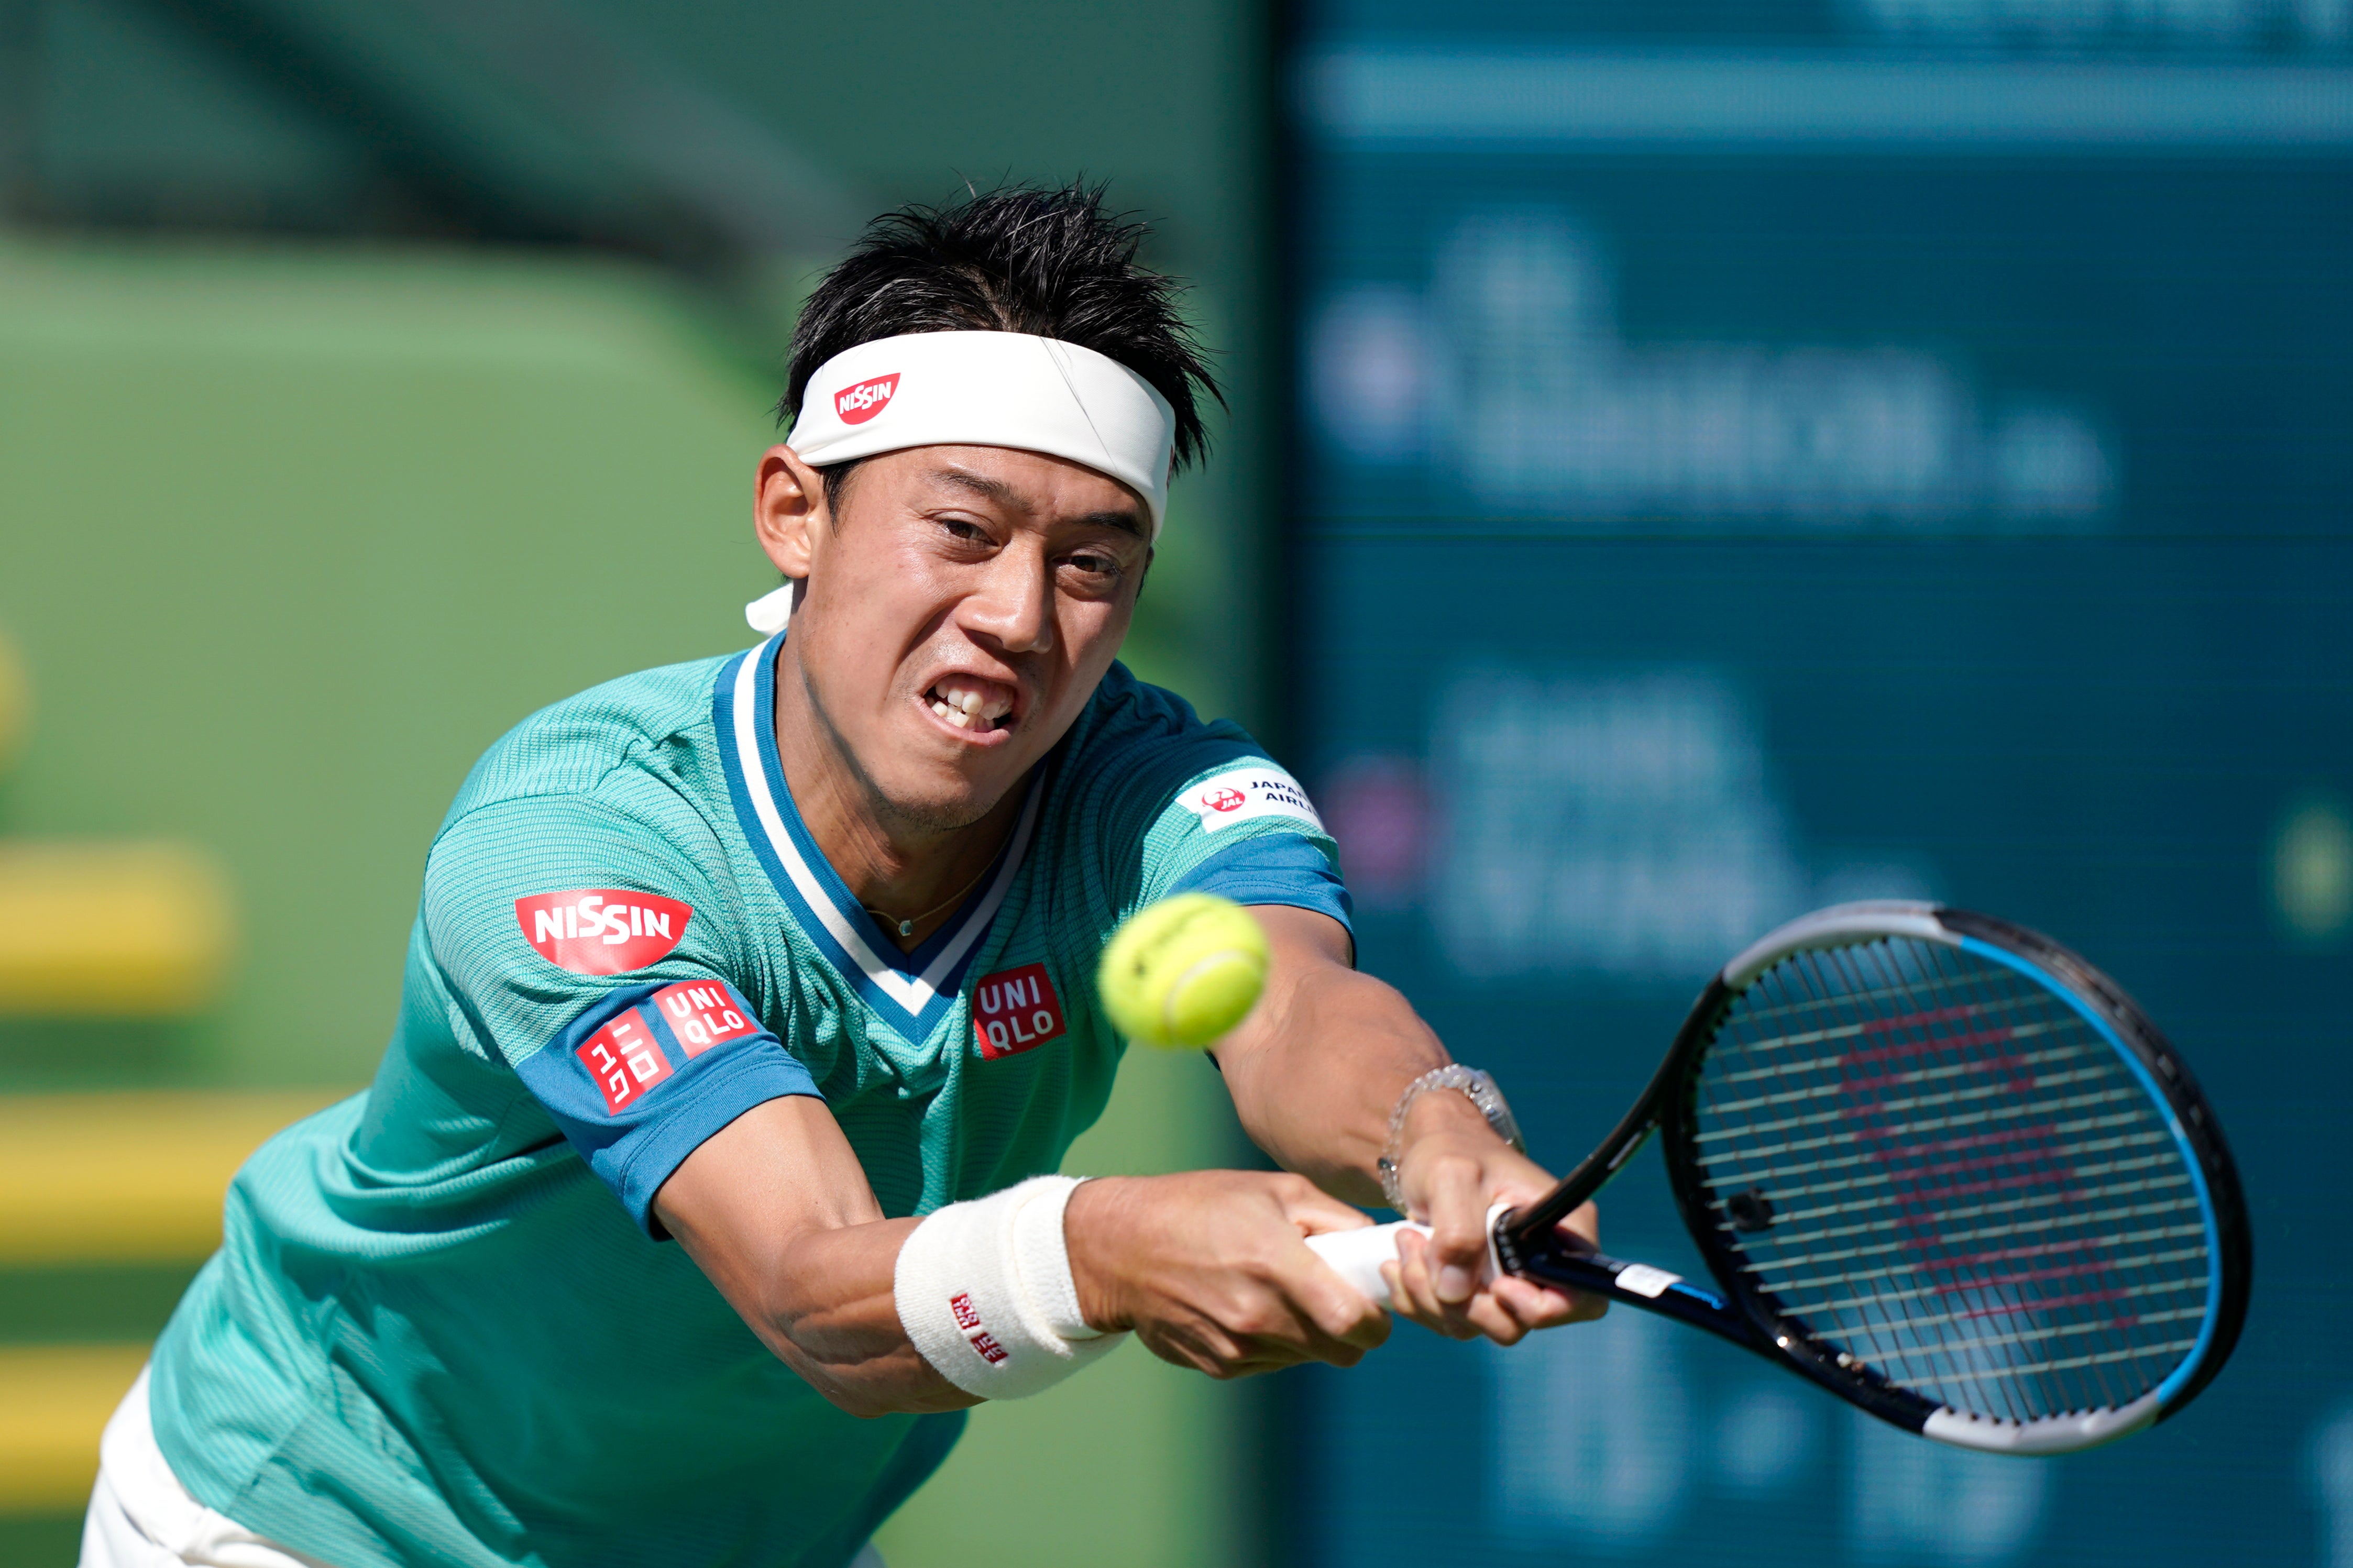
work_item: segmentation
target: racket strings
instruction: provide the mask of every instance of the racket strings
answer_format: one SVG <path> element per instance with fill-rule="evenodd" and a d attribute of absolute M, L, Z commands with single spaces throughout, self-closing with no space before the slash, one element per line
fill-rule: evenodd
<path fill-rule="evenodd" d="M 1846 1361 L 1952 1408 L 2021 1420 L 2127 1403 L 2158 1383 L 2195 1343 L 2205 1313 L 2209 1241 L 2197 1193 L 2164 1116 L 2107 1041 L 2066 1002 L 2013 971 L 1941 943 L 1895 937 L 1866 945 L 1796 954 L 1770 969 L 1732 1007 L 1698 1073 L 1695 1136 L 1710 1207 L 1757 1289 Z"/>

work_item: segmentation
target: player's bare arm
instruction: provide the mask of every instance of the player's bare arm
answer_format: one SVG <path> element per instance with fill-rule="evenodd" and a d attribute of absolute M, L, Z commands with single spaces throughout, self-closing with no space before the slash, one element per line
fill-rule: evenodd
<path fill-rule="evenodd" d="M 655 1205 L 668 1228 L 770 1349 L 836 1405 L 857 1415 L 960 1409 L 981 1400 L 949 1383 L 911 1343 L 893 1302 L 897 1255 L 918 1221 L 884 1218 L 846 1141 L 821 1103 L 798 1096 L 758 1106 L 704 1143 L 667 1183 Z M 1316 1360 L 1348 1366 L 1388 1335 L 1388 1319 L 1300 1246 L 1300 1237 L 1361 1224 L 1361 1215 L 1296 1177 L 1239 1171 L 1089 1182 L 1083 1217 L 1071 1216 L 1074 1270 L 1092 1326 L 1112 1333 L 1133 1330 L 1159 1355 L 1223 1379 Z"/>
<path fill-rule="evenodd" d="M 1389 1146 L 1391 1111 L 1419 1078 L 1452 1058 L 1397 989 L 1353 968 L 1349 935 L 1335 921 L 1311 910 L 1268 905 L 1253 910 L 1267 931 L 1272 956 L 1267 990 L 1251 1016 L 1217 1047 L 1217 1058 L 1246 1131 L 1275 1161 L 1356 1204 L 1386 1203 L 1377 1164 Z M 1508 1277 L 1486 1278 L 1487 1215 L 1494 1204 L 1531 1204 L 1553 1184 L 1553 1176 L 1505 1142 L 1474 1103 L 1460 1093 L 1436 1091 L 1415 1096 L 1398 1131 L 1398 1183 L 1414 1215 L 1433 1227 L 1429 1243 L 1409 1236 L 1390 1281 L 1397 1310 L 1418 1322 L 1457 1338 L 1483 1334 L 1508 1345 L 1531 1331 L 1600 1315 L 1605 1304 Z M 1588 1243 L 1597 1238 L 1595 1207 L 1587 1204 L 1567 1224 Z"/>

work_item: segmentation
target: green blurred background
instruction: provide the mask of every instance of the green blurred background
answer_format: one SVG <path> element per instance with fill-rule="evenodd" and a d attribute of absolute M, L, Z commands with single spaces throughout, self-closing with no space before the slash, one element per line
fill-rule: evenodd
<path fill-rule="evenodd" d="M 526 711 L 619 672 L 747 644 L 740 606 L 775 581 L 749 539 L 747 503 L 797 299 L 865 215 L 1001 181 L 1111 177 L 1113 203 L 1155 220 L 1155 264 L 1187 278 L 1232 403 L 1209 470 L 1181 482 L 1129 659 L 1209 710 L 1261 721 L 1265 423 L 1267 21 L 1245 0 L 1108 8 L 1058 0 L 829 7 L 578 0 L 469 8 L 441 0 L 0 0 L 0 628 L 31 698 L 0 788 L 0 945 L 7 937 L 10 853 L 61 842 L 72 855 L 159 844 L 217 889 L 155 918 L 204 924 L 227 960 L 171 997 L 93 982 L 65 1005 L 0 978 L 0 1199 L 17 1213 L 73 1214 L 74 1191 L 120 1193 L 44 1233 L 0 1224 L 0 1467 L 34 1479 L 0 1489 L 0 1565 L 71 1561 L 89 1440 L 205 1247 L 204 1222 L 138 1229 L 174 1201 L 207 1212 L 248 1130 L 364 1081 L 384 1042 L 427 839 L 472 758 Z M 893 1564 L 1219 1564 L 1257 1559 L 1256 1392 L 1177 1373 L 1134 1348 L 1048 1397 L 980 1413 L 955 1460 L 881 1537 Z M 1071 1169 L 1145 1172 L 1232 1158 L 1237 1134 L 1198 1059 L 1138 1058 Z M 52 935 L 19 885 L 19 948 Z M 39 1156 L 43 1137 L 69 1142 L 75 1164 Z"/>

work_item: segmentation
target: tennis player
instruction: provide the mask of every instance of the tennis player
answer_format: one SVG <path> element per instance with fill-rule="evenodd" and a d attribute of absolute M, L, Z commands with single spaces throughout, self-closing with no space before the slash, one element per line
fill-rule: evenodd
<path fill-rule="evenodd" d="M 794 332 L 783 444 L 760 459 L 754 530 L 787 585 L 751 608 L 758 647 L 613 681 L 527 718 L 472 770 L 430 847 L 396 1027 L 372 1089 L 278 1135 L 237 1176 L 221 1250 L 197 1277 L 105 1437 L 84 1564 L 844 1564 L 947 1454 L 972 1404 L 1039 1393 L 1134 1336 L 1167 1360 L 1227 1378 L 1314 1360 L 1347 1366 L 1385 1338 L 1388 1320 L 1303 1245 L 1386 1200 L 1434 1223 L 1398 1265 L 1398 1311 L 1442 1333 L 1508 1342 L 1588 1309 L 1523 1280 L 1482 1280 L 1485 1212 L 1545 1190 L 1491 1081 L 1457 1065 L 1395 990 L 1356 973 L 1335 847 L 1299 786 L 1250 739 L 1113 662 L 1153 560 L 1173 470 L 1200 456 L 1211 380 L 1178 317 L 1174 285 L 1136 263 L 1140 233 L 1071 190 L 1014 190 L 882 218 L 812 297 Z M 1128 912 L 1188 889 L 1255 906 L 1274 951 L 1265 1001 L 1216 1056 L 1244 1128 L 1288 1173 L 1229 1171 L 1082 1182 L 1050 1173 L 1106 1102 L 1122 1051 L 1090 984 L 1103 942 Z"/>

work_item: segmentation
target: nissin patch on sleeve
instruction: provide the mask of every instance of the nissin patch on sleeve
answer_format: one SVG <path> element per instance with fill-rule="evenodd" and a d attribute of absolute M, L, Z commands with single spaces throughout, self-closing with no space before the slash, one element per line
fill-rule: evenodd
<path fill-rule="evenodd" d="M 1262 816 L 1282 816 L 1300 820 L 1322 835 L 1324 826 L 1302 786 L 1284 770 L 1271 763 L 1263 763 L 1230 769 L 1188 785 L 1178 799 L 1199 818 L 1205 831 L 1213 832 Z"/>
<path fill-rule="evenodd" d="M 624 889 L 587 889 L 531 895 L 515 900 L 516 916 L 524 938 L 542 958 L 574 973 L 598 975 L 623 973 L 652 964 L 670 953 L 683 937 L 693 912 L 688 904 L 654 894 Z"/>

